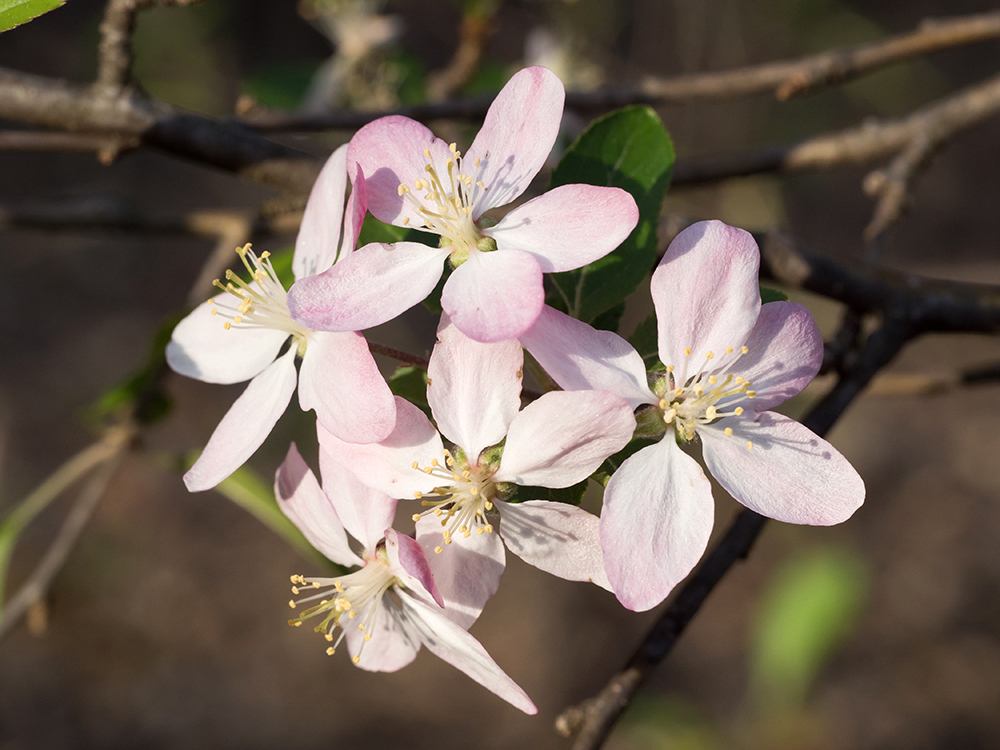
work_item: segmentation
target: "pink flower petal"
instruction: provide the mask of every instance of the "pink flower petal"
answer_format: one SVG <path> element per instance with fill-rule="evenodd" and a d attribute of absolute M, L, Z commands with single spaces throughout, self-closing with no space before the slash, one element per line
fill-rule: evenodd
<path fill-rule="evenodd" d="M 606 391 L 585 391 L 563 392 L 554 391 L 545 394 L 520 412 L 510 426 L 500 466 L 494 477 L 496 481 L 556 488 L 568 487 L 584 479 L 596 470 L 606 458 L 624 447 L 631 439 L 635 426 L 635 420 L 628 402 Z"/>
<path fill-rule="evenodd" d="M 319 482 L 303 460 L 293 442 L 284 461 L 276 473 L 274 486 L 276 499 L 281 510 L 295 525 L 313 546 L 332 561 L 348 567 L 363 565 L 363 560 L 351 550 L 345 530 L 330 500 L 321 488 Z"/>
<path fill-rule="evenodd" d="M 405 183 L 412 190 L 417 179 L 427 178 L 425 149 L 431 152 L 430 162 L 441 175 L 447 175 L 446 160 L 452 156 L 446 144 L 422 124 L 402 116 L 389 116 L 373 121 L 359 130 L 349 144 L 347 165 L 349 174 L 354 174 L 354 166 L 359 165 L 363 169 L 369 211 L 381 221 L 402 227 L 407 218 L 411 227 L 423 226 L 423 218 L 412 202 L 399 194 L 399 186 Z"/>
<path fill-rule="evenodd" d="M 567 391 L 588 390 L 607 390 L 629 401 L 633 409 L 642 404 L 654 404 L 658 401 L 647 386 L 646 369 L 642 359 L 632 346 L 619 335 L 598 329 L 545 305 L 535 325 L 520 337 L 521 343 L 560 387 Z"/>
<path fill-rule="evenodd" d="M 349 654 L 353 657 L 358 656 L 357 666 L 367 671 L 384 672 L 395 672 L 411 663 L 420 649 L 420 636 L 416 629 L 408 624 L 409 619 L 403 611 L 385 597 L 378 606 L 379 610 L 373 626 L 369 632 L 371 639 L 366 642 L 363 635 L 354 623 L 364 620 L 369 610 L 362 611 L 354 620 L 344 621 L 344 634 Z"/>
<path fill-rule="evenodd" d="M 489 252 L 485 253 L 472 249 L 467 261 L 458 267 L 445 283 L 441 301 L 444 310 L 458 329 L 474 340 L 487 343 L 516 339 L 535 323 L 544 303 L 542 276 L 538 263 L 530 253 L 513 250 Z"/>
<path fill-rule="evenodd" d="M 816 525 L 833 525 L 847 520 L 863 503 L 865 492 L 863 480 L 845 458 L 827 442 L 796 421 L 774 412 L 763 412 L 754 419 L 729 418 L 698 430 L 704 445 L 704 459 L 711 473 L 736 500 L 764 516 L 789 523 Z M 734 429 L 731 437 L 724 434 L 726 426 Z M 752 442 L 752 449 L 747 449 L 747 442 Z"/>
<path fill-rule="evenodd" d="M 348 176 L 346 170 L 347 150 L 346 144 L 337 149 L 328 159 L 311 190 L 304 212 L 293 255 L 292 268 L 295 278 L 300 279 L 325 271 L 336 261 L 341 241 Z"/>
<path fill-rule="evenodd" d="M 431 465 L 432 459 L 444 464 L 443 447 L 439 434 L 421 410 L 400 397 L 396 397 L 396 425 L 388 437 L 379 443 L 363 444 L 348 443 L 336 437 L 318 423 L 317 430 L 320 446 L 321 470 L 326 477 L 326 461 L 343 464 L 364 484 L 395 498 L 411 500 L 416 492 L 428 493 L 442 481 L 419 470 Z M 416 461 L 421 469 L 411 467 Z"/>
<path fill-rule="evenodd" d="M 775 407 L 800 392 L 818 373 L 823 357 L 823 340 L 810 311 L 801 304 L 779 301 L 763 305 L 756 323 L 745 343 L 748 351 L 730 371 L 743 377 L 750 382 L 757 396 L 752 400 L 742 400 L 741 405 L 759 412 Z"/>
<path fill-rule="evenodd" d="M 718 357 L 727 347 L 740 348 L 755 323 L 761 306 L 758 283 L 759 251 L 751 235 L 743 230 L 728 226 L 717 220 L 697 223 L 681 232 L 673 241 L 652 277 L 651 290 L 658 321 L 659 352 L 662 362 L 682 373 L 688 364 L 701 368 L 709 351 Z"/>
<path fill-rule="evenodd" d="M 558 577 L 568 580 L 592 582 L 603 588 L 612 590 L 605 572 L 601 547 L 598 517 L 580 508 L 568 504 L 542 501 L 532 501 L 512 504 L 496 500 L 496 505 L 501 514 L 500 533 L 509 550 L 530 564 Z"/>
<path fill-rule="evenodd" d="M 324 273 L 303 279 L 292 286 L 288 294 L 288 307 L 294 321 L 310 329 L 321 331 L 359 331 L 387 322 L 421 301 L 432 291 L 443 271 L 442 262 L 449 252 L 413 242 L 401 242 L 394 245 L 371 243 L 347 255 Z"/>
<path fill-rule="evenodd" d="M 367 443 L 380 441 L 390 434 L 395 424 L 396 410 L 394 397 L 375 363 L 364 337 L 356 332 L 332 333 L 314 332 L 309 334 L 305 353 L 300 367 L 299 386 L 299 403 L 304 412 L 315 408 L 319 421 L 332 433 L 345 441 Z"/>
<path fill-rule="evenodd" d="M 624 462 L 608 483 L 601 518 L 601 537 L 606 569 L 612 589 L 625 607 L 635 611 L 644 611 L 656 606 L 695 566 L 706 548 L 714 521 L 714 508 L 710 484 L 697 462 L 678 447 L 672 435 L 668 434 L 663 440 L 634 454 Z"/>
<path fill-rule="evenodd" d="M 233 326 L 227 330 L 223 324 L 237 314 L 235 297 L 220 291 L 216 299 L 201 304 L 177 325 L 166 348 L 167 362 L 174 371 L 185 376 L 212 383 L 227 384 L 245 381 L 259 374 L 272 363 L 289 335 L 286 331 L 261 328 L 248 328 Z M 218 309 L 229 316 L 212 315 L 212 309 Z"/>
<path fill-rule="evenodd" d="M 441 607 L 445 606 L 442 596 L 437 588 L 424 551 L 418 542 L 408 536 L 399 533 L 391 528 L 386 528 L 385 533 L 386 549 L 393 572 L 403 581 L 407 588 L 423 591 Z"/>
<path fill-rule="evenodd" d="M 295 350 L 290 350 L 253 379 L 220 422 L 198 460 L 184 476 L 184 482 L 190 492 L 206 490 L 216 486 L 249 459 L 270 433 L 278 419 L 286 409 L 296 385 Z"/>
<path fill-rule="evenodd" d="M 320 465 L 324 490 L 339 518 L 348 532 L 363 545 L 368 557 L 374 556 L 379 542 L 383 539 L 385 530 L 392 525 L 398 501 L 384 493 L 363 484 L 350 469 L 333 460 L 329 455 L 320 451 Z M 322 433 L 322 428 L 318 426 L 318 431 Z"/>
<path fill-rule="evenodd" d="M 562 83 L 555 74 L 545 68 L 536 66 L 523 69 L 513 76 L 494 100 L 479 132 L 464 158 L 464 167 L 471 175 L 476 158 L 482 160 L 476 178 L 485 184 L 485 197 L 475 208 L 472 218 L 477 219 L 490 208 L 505 205 L 521 195 L 544 164 L 558 134 L 565 95 Z"/>
<path fill-rule="evenodd" d="M 579 268 L 608 254 L 624 241 L 636 226 L 639 214 L 635 201 L 630 194 L 618 188 L 573 184 L 554 188 L 511 211 L 494 227 L 482 232 L 496 240 L 501 250 L 516 249 L 531 253 L 538 261 L 543 273 L 560 272 Z"/>
<path fill-rule="evenodd" d="M 463 628 L 468 628 L 475 622 L 487 602 L 497 591 L 505 565 L 505 554 L 503 544 L 497 533 L 471 534 L 468 538 L 456 533 L 451 544 L 444 544 L 440 520 L 429 514 L 416 521 L 416 537 L 425 552 L 438 588 L 444 598 L 445 616 Z"/>
<path fill-rule="evenodd" d="M 427 398 L 440 432 L 464 450 L 473 466 L 483 449 L 501 441 L 507 433 L 507 429 L 519 410 L 523 360 L 521 345 L 515 340 L 486 344 L 474 341 L 458 330 L 445 314 L 441 317 L 436 344 L 429 360 Z"/>
<path fill-rule="evenodd" d="M 340 256 L 355 250 L 368 207 L 366 183 L 363 171 L 360 165 L 355 164 L 350 175 L 352 188 L 345 210 L 343 238 L 341 244 Z"/>
<path fill-rule="evenodd" d="M 478 683 L 527 714 L 537 714 L 537 709 L 525 692 L 504 673 L 475 638 L 430 606 L 410 597 L 405 597 L 404 603 L 407 625 L 417 632 L 423 644 L 437 656 L 466 674 Z"/>

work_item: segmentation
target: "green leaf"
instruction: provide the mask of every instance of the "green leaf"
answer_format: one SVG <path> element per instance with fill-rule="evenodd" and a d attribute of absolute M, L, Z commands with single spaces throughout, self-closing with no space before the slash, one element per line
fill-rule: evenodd
<path fill-rule="evenodd" d="M 777 301 L 788 301 L 789 297 L 784 292 L 766 287 L 760 286 L 760 292 L 762 304 Z"/>
<path fill-rule="evenodd" d="M 625 304 L 622 302 L 596 316 L 591 323 L 595 328 L 613 332 L 617 332 L 623 315 L 625 310 Z"/>
<path fill-rule="evenodd" d="M 388 384 L 393 394 L 401 397 L 418 407 L 430 417 L 430 409 L 427 399 L 427 386 L 428 380 L 426 367 L 400 365 L 394 372 L 388 380 Z"/>
<path fill-rule="evenodd" d="M 605 460 L 599 469 L 591 476 L 605 488 L 608 482 L 613 474 L 621 465 L 626 459 L 640 450 L 657 442 L 661 438 L 652 438 L 641 437 L 637 438 L 633 438 L 622 450 Z"/>
<path fill-rule="evenodd" d="M 0 32 L 5 31 L 27 22 L 64 4 L 66 0 L 0 0 Z"/>
<path fill-rule="evenodd" d="M 566 488 L 550 488 L 530 486 L 518 486 L 515 497 L 510 502 L 523 502 L 533 500 L 541 500 L 564 503 L 579 506 L 582 501 L 588 485 L 589 480 L 585 479 L 579 483 Z"/>
<path fill-rule="evenodd" d="M 635 229 L 616 251 L 583 268 L 547 276 L 554 290 L 548 295 L 548 304 L 588 323 L 620 303 L 634 290 L 654 266 L 657 249 L 657 226 L 660 209 L 671 175 L 675 157 L 672 142 L 655 112 L 647 106 L 632 106 L 611 113 L 593 123 L 568 150 L 552 176 L 551 187 L 576 183 L 620 187 L 633 195 L 639 208 L 639 222 Z M 599 233 L 602 227 L 594 227 L 594 232 Z"/>
<path fill-rule="evenodd" d="M 792 710 L 799 708 L 823 664 L 848 634 L 860 615 L 868 590 L 868 573 L 864 560 L 849 550 L 826 550 L 810 552 L 788 562 L 764 592 L 757 616 L 751 651 L 752 692 L 765 708 Z"/>
<path fill-rule="evenodd" d="M 652 314 L 640 322 L 628 340 L 640 355 L 648 371 L 666 369 L 659 358 L 658 350 L 657 323 L 656 315 Z"/>
<path fill-rule="evenodd" d="M 345 569 L 334 564 L 313 547 L 298 529 L 281 511 L 274 496 L 273 487 L 252 469 L 244 465 L 216 487 L 216 491 L 246 510 L 300 552 L 303 556 L 328 568 L 334 568 L 341 572 Z"/>

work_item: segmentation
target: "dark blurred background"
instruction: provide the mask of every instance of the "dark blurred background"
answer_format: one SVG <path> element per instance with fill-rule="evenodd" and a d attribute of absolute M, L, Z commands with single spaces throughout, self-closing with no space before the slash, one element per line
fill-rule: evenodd
<path fill-rule="evenodd" d="M 0 749 L 238 747 L 560 748 L 569 745 L 551 729 L 558 712 L 594 693 L 631 652 L 655 615 L 625 612 L 609 593 L 545 576 L 510 556 L 502 587 L 472 631 L 539 705 L 539 716 L 526 717 L 426 652 L 396 675 L 366 674 L 303 630 L 286 627 L 288 577 L 313 565 L 253 517 L 218 493 L 188 494 L 166 456 L 200 448 L 239 390 L 170 377 L 173 414 L 143 437 L 148 451 L 129 456 L 44 604 L 0 643 Z M 988 384 L 925 397 L 872 393 L 856 402 L 829 437 L 866 478 L 868 502 L 847 524 L 826 530 L 771 524 L 750 557 L 727 577 L 614 733 L 610 748 L 897 748 L 969 750 L 1000 747 L 1000 437 L 992 419 L 1000 412 L 1000 389 Z M 17 229 L 0 222 L 0 514 L 92 439 L 86 408 L 144 364 L 155 332 L 179 309 L 213 241 L 159 232 Z M 462 4 L 416 0 L 367 4 L 389 18 L 346 25 L 339 57 L 307 7 L 285 0 L 209 0 L 189 8 L 156 8 L 139 16 L 134 77 L 152 96 L 217 117 L 253 107 L 387 107 L 421 100 L 458 45 Z M 915 28 L 923 18 L 991 10 L 990 2 L 787 0 L 510 1 L 497 4 L 482 66 L 458 93 L 495 90 L 524 63 L 548 63 L 571 89 L 776 60 L 873 40 Z M 930 55 L 785 104 L 766 96 L 660 108 L 679 161 L 779 144 L 909 111 L 997 73 L 1000 43 L 990 42 Z M 890 232 L 879 263 L 928 275 L 1000 284 L 1000 123 L 995 118 L 953 139 L 915 186 L 913 210 Z M 104 167 L 88 154 L 0 152 L 0 209 L 100 201 L 139 216 L 177 216 L 196 210 L 256 211 L 278 193 L 211 169 L 143 149 Z M 867 167 L 788 176 L 754 176 L 668 192 L 665 212 L 788 233 L 801 245 L 846 262 L 867 262 L 861 235 L 873 207 L 860 188 Z M 78 81 L 94 78 L 101 2 L 70 0 L 66 6 L 0 37 L 0 66 Z M 943 374 L 1000 360 L 1000 343 L 990 338 L 952 335 L 919 339 L 889 369 L 894 374 Z M 16 549 L 8 580 L 8 596 L 35 566 L 69 507 L 63 498 L 29 528 Z M 369 337 L 420 355 L 431 346 L 434 318 L 420 310 Z M 272 475 L 291 437 L 309 446 L 309 420 L 291 413 L 251 464 L 265 477 Z M 386 41 L 340 80 L 331 68 L 365 32 Z M 351 133 L 281 138 L 312 153 L 327 153 Z M 840 319 L 837 304 L 798 294 L 830 334 Z M 625 334 L 649 306 L 645 286 L 630 301 Z M 717 534 L 739 507 L 717 488 Z M 824 390 L 820 381 L 787 408 L 797 416 Z M 255 238 L 257 250 L 287 248 L 294 236 Z M 465 127 L 441 124 L 467 143 Z M 567 129 L 587 123 L 570 114 Z"/>

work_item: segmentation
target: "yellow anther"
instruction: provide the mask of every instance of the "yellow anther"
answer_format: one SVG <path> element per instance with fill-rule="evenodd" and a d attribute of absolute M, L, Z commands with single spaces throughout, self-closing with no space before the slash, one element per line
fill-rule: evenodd
<path fill-rule="evenodd" d="M 692 353 L 692 349 L 688 347 L 689 348 L 685 348 L 684 351 L 685 356 L 690 356 Z"/>
<path fill-rule="evenodd" d="M 333 636 L 331 633 L 327 633 L 323 636 L 328 642 L 332 642 L 333 640 Z"/>
<path fill-rule="evenodd" d="M 474 496 L 478 494 L 478 488 L 474 486 L 470 488 L 469 493 Z"/>
<path fill-rule="evenodd" d="M 491 533 L 493 532 L 493 528 L 491 524 L 487 524 L 484 528 L 486 533 Z"/>
<path fill-rule="evenodd" d="M 732 428 L 726 427 L 728 428 L 725 428 L 724 432 L 726 436 L 732 436 L 733 432 Z"/>
<path fill-rule="evenodd" d="M 465 534 L 468 530 L 467 526 L 463 525 L 461 525 L 458 530 L 461 533 Z"/>
<path fill-rule="evenodd" d="M 471 471 L 470 470 L 466 470 L 462 472 L 462 477 L 465 479 L 469 479 L 471 475 Z"/>
<path fill-rule="evenodd" d="M 365 628 L 363 624 L 359 624 L 358 628 L 360 632 L 364 632 L 365 630 Z"/>
<path fill-rule="evenodd" d="M 437 546 L 433 549 L 436 554 L 440 554 L 442 552 L 443 548 L 441 546 Z"/>
<path fill-rule="evenodd" d="M 484 529 L 481 527 L 480 527 L 476 529 L 476 533 L 477 535 L 481 535 L 484 533 Z"/>
<path fill-rule="evenodd" d="M 292 586 L 291 590 L 293 594 L 297 595 L 301 592 L 299 592 L 299 588 L 296 586 Z"/>
<path fill-rule="evenodd" d="M 428 475 L 432 473 L 432 467 L 428 466 L 423 469 L 423 472 Z"/>
<path fill-rule="evenodd" d="M 432 459 L 431 464 L 432 467 L 437 467 L 440 465 L 437 459 Z"/>
<path fill-rule="evenodd" d="M 235 316 L 235 317 L 233 322 L 238 325 L 242 322 L 242 316 L 239 315 Z"/>
<path fill-rule="evenodd" d="M 424 154 L 425 158 L 430 159 L 431 157 L 431 153 L 428 147 L 424 149 Z"/>
<path fill-rule="evenodd" d="M 744 346 L 742 346 L 741 349 L 741 354 L 747 354 L 749 350 L 748 347 Z"/>
<path fill-rule="evenodd" d="M 658 403 L 658 408 L 662 409 L 660 410 L 665 410 L 668 404 L 668 403 L 665 399 L 661 399 Z"/>
<path fill-rule="evenodd" d="M 666 367 L 666 371 L 669 373 L 670 373 L 674 371 L 674 367 L 673 365 L 669 365 Z"/>
<path fill-rule="evenodd" d="M 737 407 L 734 411 L 737 416 L 738 416 L 742 415 L 744 411 L 743 407 Z"/>
<path fill-rule="evenodd" d="M 486 511 L 492 510 L 494 506 L 493 505 L 490 501 L 485 501 L 484 505 Z"/>
<path fill-rule="evenodd" d="M 708 377 L 708 383 L 713 384 L 717 383 L 717 377 L 713 375 Z"/>
<path fill-rule="evenodd" d="M 317 588 L 316 589 L 320 588 L 320 583 L 318 582 L 313 582 L 312 584 L 313 588 Z"/>
<path fill-rule="evenodd" d="M 706 355 L 706 359 L 710 360 L 714 358 L 714 354 L 712 351 L 708 351 Z"/>
<path fill-rule="evenodd" d="M 747 441 L 746 445 L 748 450 L 749 450 L 753 448 L 753 444 L 751 441 Z"/>
<path fill-rule="evenodd" d="M 217 308 L 213 308 L 210 314 L 213 315 L 213 316 L 218 314 L 218 310 Z"/>
<path fill-rule="evenodd" d="M 454 142 L 449 144 L 448 148 L 451 153 L 457 155 L 457 144 Z"/>
<path fill-rule="evenodd" d="M 406 226 L 409 224 L 410 219 L 409 217 L 405 217 L 403 221 L 403 225 Z"/>
<path fill-rule="evenodd" d="M 746 393 L 747 397 L 751 399 L 755 398 L 757 394 L 756 395 L 756 391 L 752 390 L 747 390 Z"/>
<path fill-rule="evenodd" d="M 366 634 L 364 635 L 364 639 L 366 642 L 370 641 L 371 637 L 371 635 L 370 634 Z"/>
<path fill-rule="evenodd" d="M 290 621 L 289 624 L 295 627 L 299 627 L 303 624 L 302 623 L 301 621 Z"/>
<path fill-rule="evenodd" d="M 296 604 L 294 600 L 290 600 L 289 603 L 288 602 L 290 608 L 294 609 L 296 606 Z"/>
<path fill-rule="evenodd" d="M 231 328 L 231 324 L 228 320 L 227 322 L 225 322 L 223 326 L 225 330 L 230 330 Z"/>
<path fill-rule="evenodd" d="M 734 380 L 734 384 L 738 385 L 744 382 L 744 378 L 740 376 L 737 376 Z"/>
<path fill-rule="evenodd" d="M 335 649 L 332 647 L 328 647 L 325 652 L 328 656 L 331 656 L 335 654 Z"/>
<path fill-rule="evenodd" d="M 476 158 L 474 161 L 474 166 L 479 167 L 481 163 L 481 159 L 480 158 Z"/>
<path fill-rule="evenodd" d="M 352 660 L 355 664 L 358 664 L 360 660 L 360 656 L 354 656 Z"/>
<path fill-rule="evenodd" d="M 397 191 L 399 196 L 403 196 L 405 194 L 409 192 L 409 187 L 405 184 L 402 183 L 398 186 Z"/>
<path fill-rule="evenodd" d="M 415 522 L 416 522 L 420 520 L 421 516 L 420 514 L 412 514 L 411 519 Z"/>
<path fill-rule="evenodd" d="M 415 499 L 421 499 L 422 497 L 422 492 L 418 491 L 415 491 L 414 494 Z"/>
<path fill-rule="evenodd" d="M 439 508 L 435 508 L 434 511 L 435 516 L 440 517 L 442 514 L 442 510 Z"/>
<path fill-rule="evenodd" d="M 729 346 L 725 349 L 726 354 L 732 354 L 734 350 L 733 351 L 733 347 Z"/>
<path fill-rule="evenodd" d="M 411 464 L 411 468 L 416 469 L 420 468 L 419 467 L 419 463 L 417 461 L 413 461 Z"/>

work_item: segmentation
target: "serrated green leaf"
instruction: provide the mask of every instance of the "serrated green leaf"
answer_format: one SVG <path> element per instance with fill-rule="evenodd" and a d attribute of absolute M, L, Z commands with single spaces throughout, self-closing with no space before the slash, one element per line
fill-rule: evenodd
<path fill-rule="evenodd" d="M 773 289 L 767 287 L 761 286 L 760 289 L 761 300 L 762 304 L 777 301 L 788 301 L 789 299 L 788 295 L 779 290 Z"/>
<path fill-rule="evenodd" d="M 430 417 L 430 410 L 427 398 L 427 371 L 425 367 L 403 365 L 396 368 L 388 381 L 389 388 L 394 394 L 403 398 L 419 408 Z"/>
<path fill-rule="evenodd" d="M 548 304 L 588 323 L 620 303 L 635 289 L 654 265 L 657 248 L 657 223 L 661 206 L 671 175 L 675 157 L 672 142 L 656 113 L 647 106 L 632 106 L 611 113 L 593 123 L 568 150 L 552 176 L 551 187 L 576 183 L 620 187 L 633 195 L 639 209 L 639 222 L 628 238 L 614 252 L 580 269 L 547 276 L 553 289 L 547 298 Z M 594 227 L 594 233 L 601 232 L 601 227 Z"/>
<path fill-rule="evenodd" d="M 274 496 L 273 487 L 252 469 L 244 465 L 217 486 L 215 490 L 248 512 L 281 537 L 308 559 L 315 561 L 328 568 L 334 568 L 341 572 L 345 570 L 330 561 L 311 545 L 299 530 L 281 511 Z"/>
<path fill-rule="evenodd" d="M 509 501 L 513 502 L 523 502 L 533 500 L 540 500 L 563 503 L 579 506 L 582 501 L 590 480 L 586 479 L 581 482 L 566 488 L 550 488 L 531 486 L 518 486 L 515 497 Z"/>
<path fill-rule="evenodd" d="M 642 358 L 647 370 L 648 371 L 665 369 L 659 358 L 658 349 L 657 326 L 656 314 L 652 314 L 640 322 L 628 340 Z"/>
<path fill-rule="evenodd" d="M 825 550 L 810 552 L 788 562 L 764 593 L 757 616 L 751 651 L 751 677 L 754 696 L 766 708 L 795 709 L 800 706 L 823 664 L 843 640 L 859 617 L 867 594 L 868 576 L 864 560 L 849 550 Z"/>
<path fill-rule="evenodd" d="M 0 32 L 5 31 L 27 22 L 64 4 L 66 0 L 0 0 Z"/>

